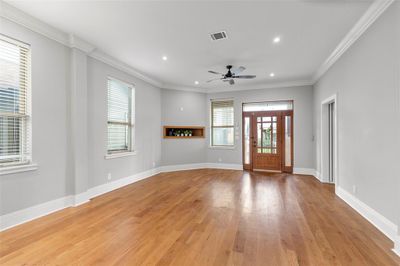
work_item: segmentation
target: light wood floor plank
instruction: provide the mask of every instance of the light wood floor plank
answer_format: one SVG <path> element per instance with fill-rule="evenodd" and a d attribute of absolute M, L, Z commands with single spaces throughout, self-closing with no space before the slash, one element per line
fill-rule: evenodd
<path fill-rule="evenodd" d="M 400 259 L 391 252 L 393 243 L 334 194 L 334 186 L 319 183 L 314 177 L 282 174 L 253 173 L 229 170 L 204 169 L 198 170 L 163 173 L 98 197 L 81 206 L 60 211 L 0 233 L 0 265 L 209 265 L 400 265 Z"/>

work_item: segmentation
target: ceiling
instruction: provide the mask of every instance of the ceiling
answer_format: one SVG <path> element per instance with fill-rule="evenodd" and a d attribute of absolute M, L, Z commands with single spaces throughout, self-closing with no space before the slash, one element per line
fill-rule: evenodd
<path fill-rule="evenodd" d="M 248 68 L 241 74 L 258 75 L 255 80 L 240 80 L 234 85 L 236 89 L 260 87 L 283 82 L 309 81 L 317 69 L 327 58 L 368 8 L 372 1 L 328 0 L 292 0 L 288 1 L 158 1 L 6 1 L 11 5 L 65 32 L 73 34 L 92 44 L 101 51 L 127 64 L 141 73 L 160 82 L 167 88 L 193 88 L 213 91 L 232 85 L 218 81 L 206 84 L 206 80 L 217 77 L 207 72 L 209 69 L 224 73 L 226 64 Z M 226 40 L 212 41 L 209 33 L 225 30 L 228 36 Z M 280 44 L 272 43 L 276 35 L 281 38 Z M 167 56 L 169 60 L 163 61 L 162 56 Z M 269 77 L 271 72 L 275 74 L 274 78 Z M 199 81 L 198 86 L 193 83 Z"/>

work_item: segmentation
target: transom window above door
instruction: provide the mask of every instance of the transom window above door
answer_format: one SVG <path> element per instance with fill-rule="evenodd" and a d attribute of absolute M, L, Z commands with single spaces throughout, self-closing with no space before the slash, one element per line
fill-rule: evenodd
<path fill-rule="evenodd" d="M 262 102 L 244 103 L 243 106 L 243 112 L 247 112 L 266 111 L 278 111 L 293 110 L 293 101 L 289 100 L 290 101 L 274 101 Z"/>

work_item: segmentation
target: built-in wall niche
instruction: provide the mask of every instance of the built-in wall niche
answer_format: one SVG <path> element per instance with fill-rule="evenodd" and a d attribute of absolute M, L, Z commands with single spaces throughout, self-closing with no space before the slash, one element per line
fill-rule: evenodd
<path fill-rule="evenodd" d="M 199 126 L 164 126 L 163 128 L 163 132 L 164 138 L 204 138 L 205 136 L 205 127 Z"/>

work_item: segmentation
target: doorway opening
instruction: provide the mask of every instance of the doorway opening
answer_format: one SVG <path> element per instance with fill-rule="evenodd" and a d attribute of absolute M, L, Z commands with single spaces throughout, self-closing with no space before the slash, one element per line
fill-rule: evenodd
<path fill-rule="evenodd" d="M 324 100 L 321 104 L 321 166 L 320 181 L 328 183 L 337 184 L 337 105 L 336 94 Z"/>
<path fill-rule="evenodd" d="M 282 172 L 293 173 L 293 101 L 267 101 L 269 102 L 244 103 L 242 107 L 243 125 L 243 166 L 244 170 L 257 171 Z"/>

